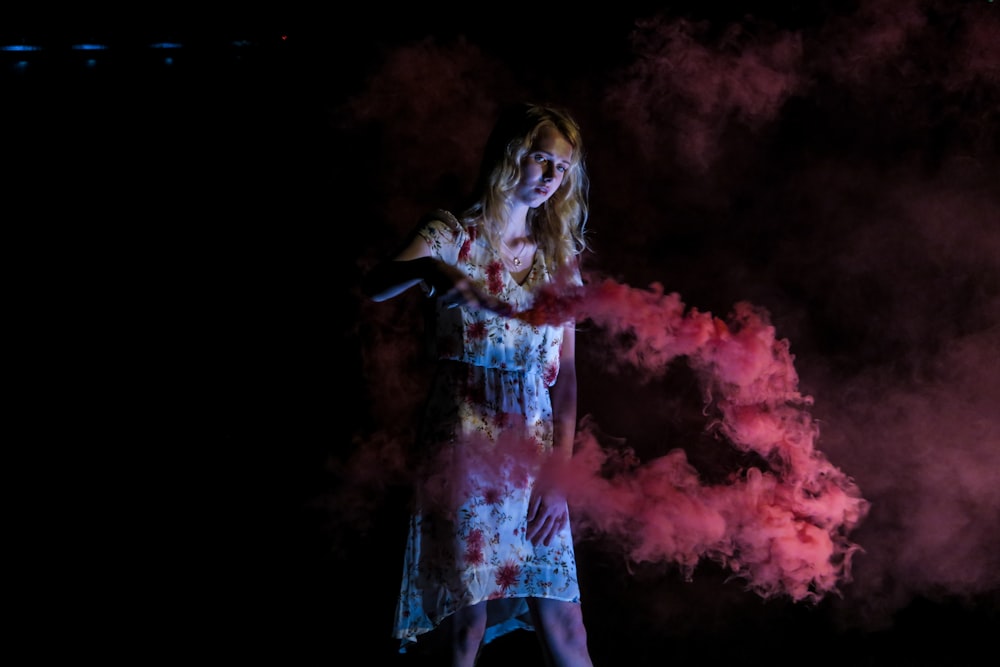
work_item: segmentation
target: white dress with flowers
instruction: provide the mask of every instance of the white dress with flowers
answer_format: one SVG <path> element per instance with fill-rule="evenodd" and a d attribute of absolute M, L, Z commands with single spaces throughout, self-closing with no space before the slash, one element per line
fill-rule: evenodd
<path fill-rule="evenodd" d="M 563 332 L 562 326 L 536 325 L 481 310 L 437 307 L 435 337 L 438 365 L 420 432 L 416 509 L 411 517 L 393 635 L 401 641 L 401 651 L 460 608 L 489 600 L 486 643 L 517 628 L 532 629 L 525 597 L 539 597 L 578 603 L 580 598 L 571 530 L 568 523 L 547 546 L 533 545 L 525 536 L 528 503 L 538 466 L 553 446 L 552 409 L 548 388 L 557 380 Z M 532 289 L 552 279 L 538 251 L 529 274 L 520 285 L 510 275 L 496 251 L 472 228 L 464 229 L 448 214 L 445 220 L 430 220 L 419 231 L 437 258 L 461 268 L 474 282 L 520 311 L 532 306 Z"/>

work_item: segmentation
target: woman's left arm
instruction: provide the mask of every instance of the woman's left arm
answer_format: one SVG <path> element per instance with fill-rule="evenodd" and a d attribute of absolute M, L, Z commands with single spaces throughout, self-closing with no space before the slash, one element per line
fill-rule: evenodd
<path fill-rule="evenodd" d="M 577 414 L 577 376 L 575 360 L 575 324 L 571 323 L 564 326 L 562 346 L 560 352 L 560 369 L 555 384 L 549 389 L 552 403 L 554 427 L 553 454 L 557 463 L 567 462 L 572 457 L 576 432 Z"/>
<path fill-rule="evenodd" d="M 575 439 L 577 407 L 577 378 L 575 360 L 575 324 L 566 324 L 560 354 L 560 369 L 556 382 L 550 387 L 553 415 L 553 439 L 552 464 L 557 478 L 559 468 L 572 457 Z M 528 513 L 527 537 L 534 544 L 541 543 L 548 546 L 552 538 L 569 520 L 566 496 L 557 479 L 543 475 L 533 490 Z"/>

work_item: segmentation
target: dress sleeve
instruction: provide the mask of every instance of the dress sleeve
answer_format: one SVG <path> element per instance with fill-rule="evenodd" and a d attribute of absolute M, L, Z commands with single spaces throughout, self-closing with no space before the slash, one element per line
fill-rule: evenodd
<path fill-rule="evenodd" d="M 441 210 L 437 210 L 423 217 L 417 232 L 428 244 L 433 256 L 449 264 L 457 264 L 460 250 L 465 242 L 467 234 L 458 221 L 451 213 Z"/>

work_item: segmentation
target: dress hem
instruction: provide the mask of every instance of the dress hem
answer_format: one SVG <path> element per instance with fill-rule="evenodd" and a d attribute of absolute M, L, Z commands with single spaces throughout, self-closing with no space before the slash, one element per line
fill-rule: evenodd
<path fill-rule="evenodd" d="M 488 618 L 483 640 L 483 646 L 497 639 L 518 630 L 533 632 L 537 629 L 527 618 L 527 611 L 514 616 L 510 616 L 498 622 L 490 623 Z M 417 644 L 419 637 L 435 630 L 449 616 L 456 612 L 451 612 L 443 617 L 431 627 L 427 627 L 407 636 L 394 635 L 400 642 L 399 653 L 404 654 L 411 648 Z M 576 597 L 566 598 L 551 597 L 547 596 L 539 599 L 556 600 L 573 604 L 580 604 L 580 599 Z M 535 596 L 516 596 L 509 598 L 501 598 L 501 600 L 526 600 Z"/>

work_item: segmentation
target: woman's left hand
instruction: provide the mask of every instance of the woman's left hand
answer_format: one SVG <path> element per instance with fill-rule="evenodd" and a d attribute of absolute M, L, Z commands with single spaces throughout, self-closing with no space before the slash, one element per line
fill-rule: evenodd
<path fill-rule="evenodd" d="M 542 491 L 536 486 L 529 501 L 526 536 L 533 544 L 542 544 L 548 547 L 555 534 L 566 525 L 569 519 L 567 502 L 564 494 L 552 488 Z"/>

